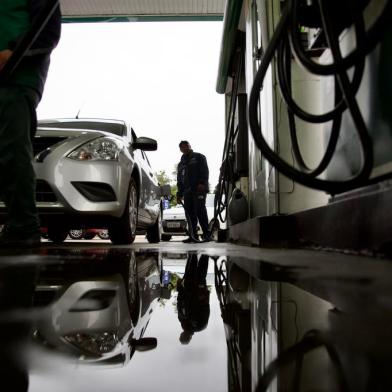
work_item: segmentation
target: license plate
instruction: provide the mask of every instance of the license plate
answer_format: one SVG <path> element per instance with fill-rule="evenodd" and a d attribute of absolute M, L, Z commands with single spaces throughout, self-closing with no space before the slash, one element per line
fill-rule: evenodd
<path fill-rule="evenodd" d="M 167 225 L 168 228 L 180 228 L 181 226 L 180 222 L 168 222 Z"/>

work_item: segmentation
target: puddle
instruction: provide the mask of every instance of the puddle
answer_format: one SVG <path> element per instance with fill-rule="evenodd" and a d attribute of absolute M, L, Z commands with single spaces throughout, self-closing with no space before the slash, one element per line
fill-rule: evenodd
<path fill-rule="evenodd" d="M 308 268 L 294 269 L 261 265 L 255 270 L 253 259 L 248 269 L 244 258 L 210 256 L 193 252 L 136 251 L 122 248 L 104 248 L 58 249 L 52 248 L 39 258 L 26 258 L 15 256 L 10 260 L 2 259 L 0 266 L 0 372 L 3 383 L 9 383 L 12 391 L 140 391 L 286 391 L 391 390 L 391 379 L 388 368 L 391 363 L 391 299 L 388 279 L 340 278 L 315 278 Z M 260 276 L 246 271 L 260 271 Z"/>

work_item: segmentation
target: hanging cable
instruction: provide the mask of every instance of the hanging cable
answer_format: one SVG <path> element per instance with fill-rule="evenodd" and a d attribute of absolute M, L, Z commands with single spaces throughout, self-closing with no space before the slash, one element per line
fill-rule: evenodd
<path fill-rule="evenodd" d="M 333 194 L 350 190 L 367 184 L 373 168 L 373 145 L 355 97 L 361 83 L 366 55 L 372 51 L 384 35 L 389 25 L 392 8 L 391 1 L 387 2 L 382 13 L 369 29 L 365 31 L 362 8 L 354 0 L 348 0 L 348 7 L 351 12 L 357 45 L 355 49 L 348 56 L 343 57 L 340 49 L 339 40 L 330 11 L 331 3 L 324 0 L 318 1 L 323 30 L 334 61 L 329 64 L 320 64 L 311 59 L 303 47 L 298 27 L 299 23 L 298 11 L 300 7 L 300 0 L 288 0 L 283 9 L 281 18 L 267 47 L 255 77 L 249 100 L 249 122 L 252 134 L 256 144 L 265 158 L 279 171 L 287 177 L 303 185 Z M 276 152 L 271 149 L 263 136 L 258 116 L 258 108 L 261 88 L 269 66 L 274 57 L 276 52 L 278 77 L 280 89 L 288 110 L 288 119 L 294 154 L 299 170 L 282 159 Z M 300 65 L 306 68 L 309 72 L 323 76 L 330 75 L 335 77 L 335 107 L 327 113 L 319 115 L 308 113 L 299 107 L 292 98 L 291 83 L 291 52 L 289 48 L 288 41 Z M 316 177 L 325 171 L 332 159 L 335 152 L 340 131 L 341 117 L 345 110 L 349 111 L 355 125 L 362 152 L 362 167 L 355 176 L 343 181 L 336 181 L 324 180 Z M 332 120 L 332 129 L 325 153 L 317 167 L 312 170 L 306 164 L 300 151 L 295 122 L 295 116 L 311 123 L 323 123 Z M 351 82 L 348 76 L 347 71 L 354 66 L 354 74 Z"/>
<path fill-rule="evenodd" d="M 230 188 L 234 186 L 234 170 L 232 164 L 232 160 L 234 152 L 233 149 L 234 143 L 240 127 L 235 126 L 235 115 L 237 107 L 239 85 L 242 71 L 243 61 L 243 52 L 241 48 L 237 54 L 236 71 L 234 77 L 227 122 L 226 127 L 226 134 L 222 159 L 222 163 L 214 205 L 214 217 L 212 221 L 212 229 L 219 218 L 221 222 L 226 222 L 227 218 L 227 212 L 223 217 L 223 212 L 227 210 Z"/>
<path fill-rule="evenodd" d="M 330 337 L 325 333 L 319 330 L 309 330 L 299 342 L 281 352 L 277 358 L 269 364 L 261 377 L 255 390 L 257 392 L 262 392 L 267 391 L 269 386 L 274 378 L 278 375 L 279 371 L 281 368 L 295 362 L 294 385 L 294 390 L 299 391 L 300 387 L 301 376 L 303 359 L 306 353 L 310 352 L 320 347 L 325 347 L 332 364 L 333 364 L 336 371 L 338 390 L 346 392 L 350 390 L 338 353 Z"/>

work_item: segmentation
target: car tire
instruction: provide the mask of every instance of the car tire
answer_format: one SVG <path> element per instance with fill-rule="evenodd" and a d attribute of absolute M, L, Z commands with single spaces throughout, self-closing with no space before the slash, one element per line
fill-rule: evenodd
<path fill-rule="evenodd" d="M 83 239 L 88 240 L 92 240 L 95 236 L 97 234 L 93 233 L 86 232 L 83 237 Z"/>
<path fill-rule="evenodd" d="M 108 230 L 106 229 L 101 230 L 98 234 L 98 237 L 103 240 L 108 240 L 109 238 Z"/>
<path fill-rule="evenodd" d="M 83 238 L 84 233 L 83 229 L 71 229 L 68 234 L 71 239 L 75 240 L 79 240 Z"/>
<path fill-rule="evenodd" d="M 170 240 L 172 237 L 172 235 L 164 234 L 162 234 L 161 237 L 161 241 L 170 241 Z"/>
<path fill-rule="evenodd" d="M 149 243 L 159 243 L 161 238 L 162 226 L 161 211 L 158 216 L 154 225 L 148 228 L 146 233 L 146 237 Z"/>
<path fill-rule="evenodd" d="M 137 185 L 135 179 L 131 178 L 128 191 L 127 198 L 127 202 L 125 207 L 124 212 L 121 218 L 115 220 L 108 228 L 109 237 L 112 243 L 116 245 L 125 245 L 132 244 L 135 239 L 136 235 L 137 222 L 138 208 L 138 196 L 139 194 Z"/>
<path fill-rule="evenodd" d="M 57 227 L 51 226 L 53 227 L 48 227 L 48 232 L 47 232 L 49 240 L 55 243 L 60 243 L 64 242 L 67 237 L 69 232 L 68 228 L 61 227 Z"/>
<path fill-rule="evenodd" d="M 127 300 L 130 314 L 132 322 L 136 325 L 139 318 L 140 312 L 140 301 L 139 284 L 138 275 L 137 260 L 135 252 L 131 252 L 130 259 L 127 268 L 125 276 L 125 283 L 127 295 Z"/>

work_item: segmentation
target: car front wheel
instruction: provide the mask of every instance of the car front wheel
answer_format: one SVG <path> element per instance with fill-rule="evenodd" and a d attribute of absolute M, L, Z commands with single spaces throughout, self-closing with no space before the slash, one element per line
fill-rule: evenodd
<path fill-rule="evenodd" d="M 161 237 L 162 227 L 161 212 L 160 212 L 153 226 L 149 227 L 147 230 L 146 237 L 149 243 L 159 243 Z"/>
<path fill-rule="evenodd" d="M 116 245 L 125 245 L 133 243 L 136 235 L 137 222 L 138 208 L 138 190 L 137 185 L 133 177 L 131 179 L 128 192 L 127 201 L 123 215 L 109 226 L 108 229 L 109 237 L 112 243 Z"/>
<path fill-rule="evenodd" d="M 69 230 L 68 229 L 68 228 L 53 226 L 52 227 L 48 227 L 48 239 L 55 243 L 60 243 L 64 242 L 68 235 Z"/>
<path fill-rule="evenodd" d="M 99 238 L 103 240 L 108 240 L 109 238 L 108 230 L 106 229 L 101 230 L 98 234 Z"/>

